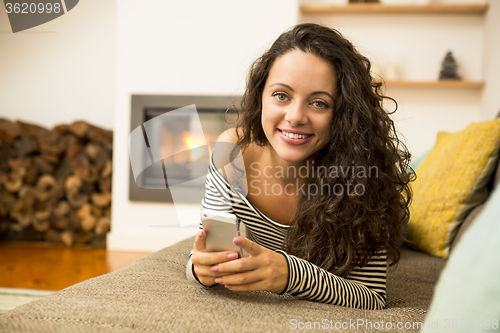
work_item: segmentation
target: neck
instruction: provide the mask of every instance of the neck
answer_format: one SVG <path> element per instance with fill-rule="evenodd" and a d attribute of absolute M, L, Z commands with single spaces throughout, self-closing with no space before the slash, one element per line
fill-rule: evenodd
<path fill-rule="evenodd" d="M 299 178 L 299 184 L 302 184 L 312 173 L 312 171 L 315 166 L 316 154 L 314 154 L 305 160 L 295 162 L 289 161 L 284 160 L 278 156 L 272 147 L 268 146 L 267 154 L 266 159 L 273 170 L 273 171 L 282 170 L 284 175 L 279 179 L 285 183 L 296 183 L 296 179 Z"/>

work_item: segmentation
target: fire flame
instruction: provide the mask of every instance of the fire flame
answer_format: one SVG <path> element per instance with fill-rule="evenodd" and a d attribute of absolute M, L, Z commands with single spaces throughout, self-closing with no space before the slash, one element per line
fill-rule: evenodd
<path fill-rule="evenodd" d="M 209 144 L 210 140 L 207 135 L 203 136 L 199 135 L 194 135 L 187 131 L 182 131 L 182 141 L 186 148 L 189 152 L 189 161 L 193 162 L 200 158 L 205 154 L 205 150 L 204 146 L 207 144 L 209 155 L 211 151 Z"/>

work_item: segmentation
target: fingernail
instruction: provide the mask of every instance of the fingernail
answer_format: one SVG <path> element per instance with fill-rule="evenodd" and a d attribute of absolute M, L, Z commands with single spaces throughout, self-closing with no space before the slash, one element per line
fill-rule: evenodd
<path fill-rule="evenodd" d="M 227 256 L 227 257 L 229 260 L 233 260 L 238 258 L 239 257 L 237 253 L 232 253 Z"/>
<path fill-rule="evenodd" d="M 222 278 L 216 278 L 215 281 L 215 283 L 221 283 L 222 282 Z"/>
<path fill-rule="evenodd" d="M 225 285 L 226 288 L 231 289 L 232 287 L 232 285 Z"/>
<path fill-rule="evenodd" d="M 236 238 L 233 239 L 233 243 L 236 245 L 241 245 L 242 241 L 241 239 L 236 237 Z"/>
<path fill-rule="evenodd" d="M 219 270 L 218 265 L 214 266 L 213 265 L 210 269 L 210 271 L 214 272 L 218 272 Z"/>
<path fill-rule="evenodd" d="M 203 231 L 199 231 L 198 233 L 198 237 L 201 238 L 202 238 Z"/>

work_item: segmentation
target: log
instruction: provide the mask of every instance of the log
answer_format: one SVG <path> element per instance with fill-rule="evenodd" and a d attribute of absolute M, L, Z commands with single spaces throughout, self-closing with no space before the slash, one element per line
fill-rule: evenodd
<path fill-rule="evenodd" d="M 40 156 L 36 156 L 33 160 L 36 168 L 38 169 L 40 173 L 53 174 L 55 169 L 54 166 L 49 163 L 44 159 Z"/>
<path fill-rule="evenodd" d="M 75 236 L 73 232 L 69 230 L 66 230 L 60 234 L 60 237 L 62 241 L 66 246 L 71 247 L 73 244 L 75 240 Z"/>
<path fill-rule="evenodd" d="M 61 124 L 54 126 L 53 131 L 60 133 L 58 134 L 63 134 L 67 132 L 68 130 L 69 125 L 67 124 Z"/>
<path fill-rule="evenodd" d="M 66 179 L 64 184 L 67 195 L 70 194 L 75 194 L 79 193 L 82 186 L 82 182 L 80 178 L 74 175 L 67 178 Z"/>
<path fill-rule="evenodd" d="M 95 232 L 96 235 L 104 235 L 110 231 L 111 221 L 109 217 L 102 217 L 98 219 L 96 223 Z"/>
<path fill-rule="evenodd" d="M 40 156 L 46 161 L 51 164 L 55 166 L 57 166 L 60 162 L 60 158 L 59 156 L 46 153 L 42 153 Z"/>
<path fill-rule="evenodd" d="M 44 221 L 48 219 L 51 215 L 51 209 L 47 207 L 46 209 L 42 210 L 38 210 L 34 212 L 34 216 L 36 220 L 40 221 Z"/>
<path fill-rule="evenodd" d="M 0 185 L 2 185 L 6 182 L 8 181 L 8 177 L 6 173 L 0 173 Z"/>
<path fill-rule="evenodd" d="M 15 170 L 21 168 L 28 169 L 30 168 L 32 164 L 30 159 L 28 158 L 10 158 L 12 159 L 8 159 L 7 162 L 8 165 L 11 170 Z"/>
<path fill-rule="evenodd" d="M 65 178 L 69 177 L 72 172 L 70 159 L 68 157 L 64 157 L 62 161 L 57 169 L 55 173 L 55 178 L 59 181 L 57 182 L 64 183 Z"/>
<path fill-rule="evenodd" d="M 34 191 L 32 187 L 28 185 L 24 185 L 21 189 L 18 194 L 19 199 L 23 202 L 23 204 L 28 206 L 31 207 L 35 205 L 35 202 L 36 198 L 34 194 Z"/>
<path fill-rule="evenodd" d="M 103 193 L 106 192 L 111 192 L 112 185 L 111 178 L 109 177 L 105 178 L 103 178 L 99 179 L 98 184 L 99 191 Z"/>
<path fill-rule="evenodd" d="M 82 206 L 84 204 L 89 202 L 89 196 L 85 194 L 67 194 L 67 200 L 70 205 L 71 208 L 78 208 Z"/>
<path fill-rule="evenodd" d="M 97 219 L 103 216 L 103 210 L 96 206 L 97 205 L 92 205 L 92 215 Z"/>
<path fill-rule="evenodd" d="M 92 215 L 91 208 L 90 204 L 85 204 L 78 210 L 77 214 L 80 219 L 81 227 L 84 232 L 89 232 L 93 230 L 95 226 L 96 222 L 96 218 Z"/>
<path fill-rule="evenodd" d="M 13 147 L 18 157 L 22 158 L 27 156 L 33 153 L 35 153 L 39 152 L 40 148 L 38 142 L 34 139 L 30 137 L 21 137 L 13 142 Z"/>
<path fill-rule="evenodd" d="M 93 142 L 98 143 L 105 148 L 109 150 L 113 149 L 112 148 L 113 136 L 113 132 L 111 131 L 100 128 L 90 125 L 87 131 L 87 138 Z"/>
<path fill-rule="evenodd" d="M 38 137 L 45 134 L 50 133 L 50 131 L 49 130 L 37 125 L 17 120 L 16 123 L 18 124 L 20 131 L 20 135 L 24 137 Z"/>
<path fill-rule="evenodd" d="M 48 220 L 51 228 L 53 228 L 59 230 L 64 230 L 69 227 L 68 226 L 69 224 L 68 219 L 65 218 L 57 215 L 55 214 L 54 214 L 50 216 Z"/>
<path fill-rule="evenodd" d="M 56 181 L 54 177 L 48 174 L 44 174 L 38 179 L 34 193 L 36 198 L 41 201 L 46 201 L 54 197 L 55 196 L 56 188 Z"/>
<path fill-rule="evenodd" d="M 107 160 L 109 161 L 106 161 L 103 168 L 102 167 L 101 176 L 102 178 L 106 178 L 111 176 L 112 170 L 112 165 L 111 160 Z"/>
<path fill-rule="evenodd" d="M 22 181 L 22 179 L 18 178 L 14 178 L 16 179 L 11 179 L 7 180 L 4 184 L 4 188 L 8 191 L 12 193 L 14 193 L 18 192 L 21 188 L 23 184 Z"/>
<path fill-rule="evenodd" d="M 86 176 L 83 180 L 88 184 L 92 184 L 98 181 L 99 177 L 99 170 L 96 166 L 90 165 L 89 164 L 88 172 L 89 170 L 87 177 Z"/>
<path fill-rule="evenodd" d="M 20 136 L 20 132 L 19 125 L 16 123 L 11 122 L 5 119 L 0 119 L 0 140 L 3 141 L 8 144 L 11 144 L 13 140 Z"/>
<path fill-rule="evenodd" d="M 0 172 L 7 173 L 9 170 L 7 163 L 8 160 L 16 157 L 13 148 L 9 145 L 8 145 L 4 142 L 0 141 Z"/>
<path fill-rule="evenodd" d="M 73 172 L 78 177 L 83 180 L 89 178 L 90 174 L 90 162 L 84 154 L 80 153 L 76 157 L 72 159 L 71 164 Z"/>
<path fill-rule="evenodd" d="M 108 206 L 111 202 L 111 193 L 107 192 L 109 193 L 94 193 L 91 195 L 92 203 L 99 207 L 103 208 Z"/>
<path fill-rule="evenodd" d="M 34 218 L 32 224 L 33 228 L 37 231 L 41 233 L 43 233 L 49 230 L 50 226 L 49 221 L 45 220 L 39 220 L 36 218 Z"/>
<path fill-rule="evenodd" d="M 92 143 L 88 143 L 85 147 L 84 151 L 87 156 L 89 157 L 92 162 L 97 168 L 99 170 L 101 170 L 107 161 L 111 160 L 110 159 L 109 153 L 105 149 L 98 145 Z"/>
<path fill-rule="evenodd" d="M 80 138 L 84 138 L 86 135 L 90 125 L 83 121 L 77 121 L 68 126 L 67 130 L 72 133 L 76 136 Z"/>
<path fill-rule="evenodd" d="M 16 196 L 9 192 L 2 189 L 0 189 L 0 216 L 7 217 L 11 211 L 12 211 L 18 202 Z"/>
<path fill-rule="evenodd" d="M 11 213 L 10 216 L 17 221 L 21 228 L 25 228 L 31 225 L 34 219 L 33 212 L 31 207 L 23 206 L 21 202 L 20 201 L 17 205 L 21 207 L 15 207 Z"/>
<path fill-rule="evenodd" d="M 53 213 L 58 217 L 64 217 L 69 213 L 70 209 L 68 202 L 63 200 L 64 201 L 59 201 L 57 205 L 53 210 Z"/>

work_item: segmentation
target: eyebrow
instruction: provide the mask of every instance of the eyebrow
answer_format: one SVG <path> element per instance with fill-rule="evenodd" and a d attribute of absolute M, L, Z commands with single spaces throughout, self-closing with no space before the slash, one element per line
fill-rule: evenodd
<path fill-rule="evenodd" d="M 290 91 L 294 92 L 293 88 L 290 86 L 286 84 L 282 83 L 274 83 L 269 86 L 269 88 L 270 88 L 276 85 L 278 85 L 290 90 Z M 335 100 L 332 95 L 325 91 L 316 91 L 311 94 L 311 95 L 320 94 L 324 94 L 328 96 L 333 100 Z"/>

